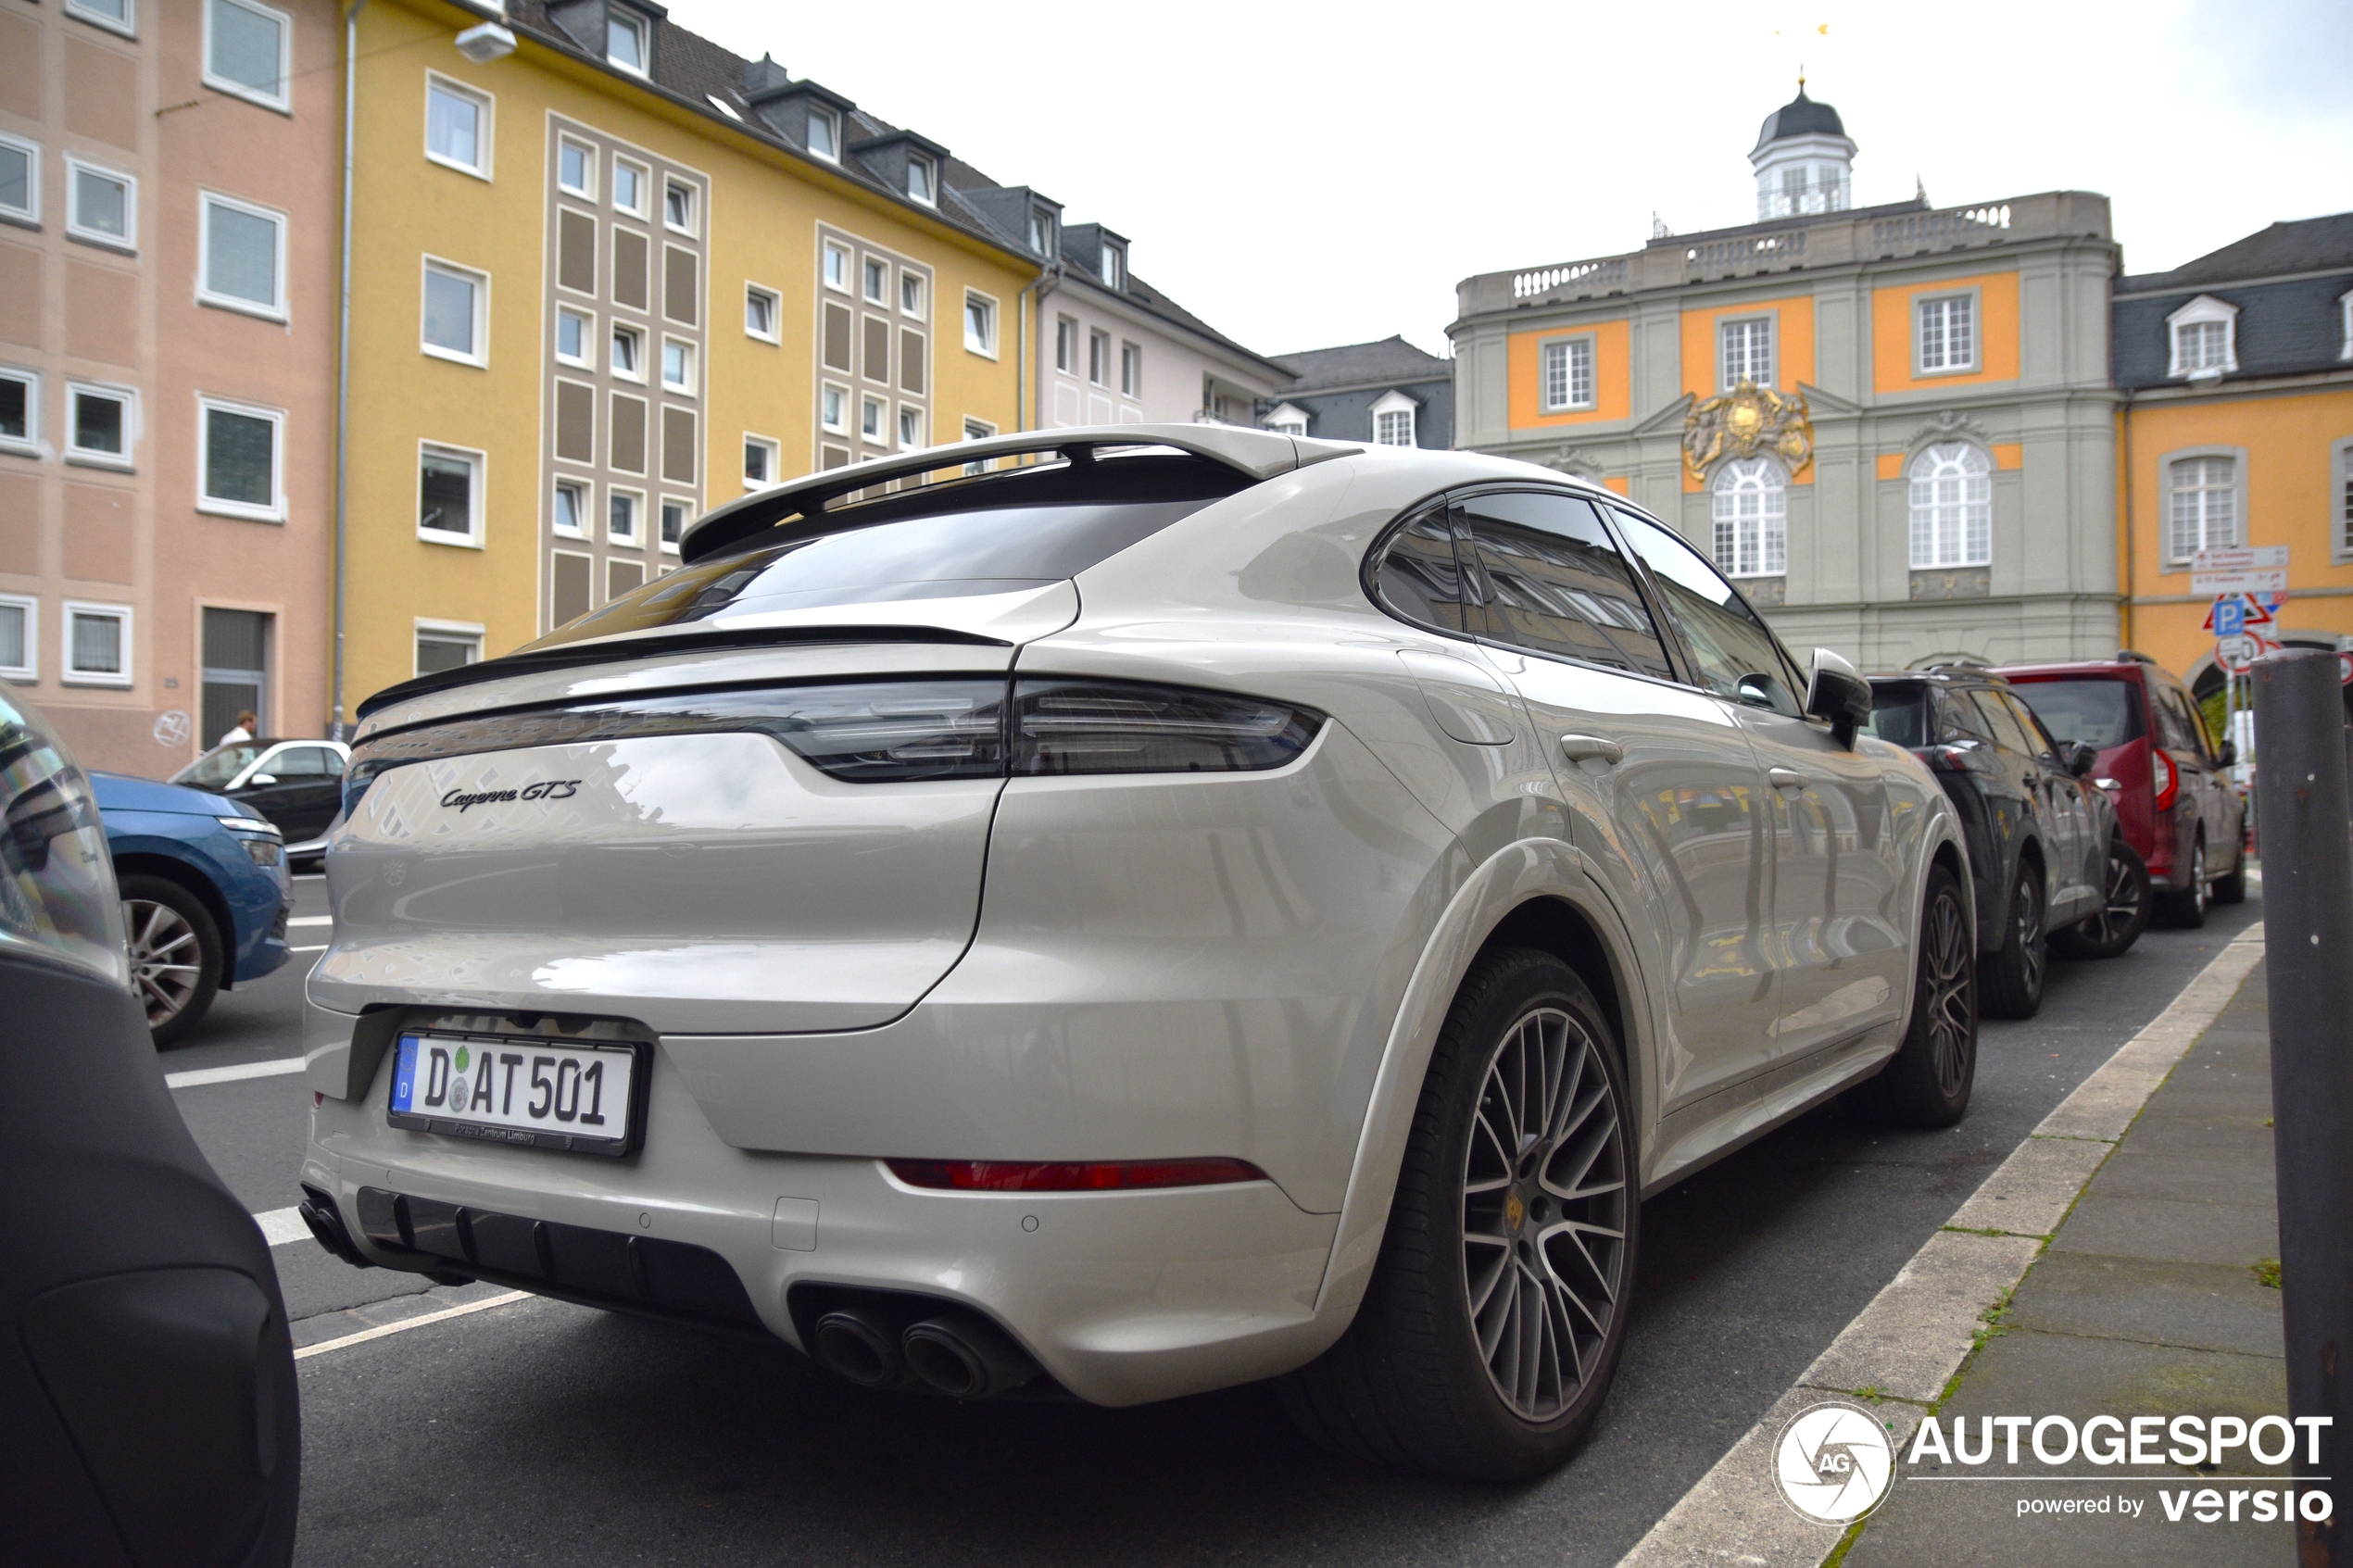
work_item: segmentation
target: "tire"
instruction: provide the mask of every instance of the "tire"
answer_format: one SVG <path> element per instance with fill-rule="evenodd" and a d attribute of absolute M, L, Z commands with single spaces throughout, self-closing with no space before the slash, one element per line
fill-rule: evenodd
<path fill-rule="evenodd" d="M 1976 945 L 1960 885 L 1950 871 L 1940 865 L 1931 867 L 1923 907 L 1911 1014 L 1901 1045 L 1881 1073 L 1863 1086 L 1870 1108 L 1883 1119 L 1906 1126 L 1938 1129 L 1957 1123 L 1967 1112 L 1972 1094 L 1978 1024 Z"/>
<path fill-rule="evenodd" d="M 148 873 L 121 877 L 120 890 L 129 943 L 133 994 L 145 1007 L 153 1041 L 158 1048 L 177 1043 L 200 1022 L 216 997 L 224 970 L 223 947 L 217 924 L 198 898 L 176 882 Z"/>
<path fill-rule="evenodd" d="M 2103 910 L 2052 935 L 2052 948 L 2070 958 L 2103 959 L 2118 957 L 2132 947 L 2149 922 L 2153 903 L 2145 863 L 2120 835 L 2110 838 L 2105 878 Z"/>
<path fill-rule="evenodd" d="M 2239 905 L 2244 903 L 2246 896 L 2246 852 L 2243 844 L 2238 848 L 2233 871 L 2210 883 L 2210 902 L 2215 905 Z"/>
<path fill-rule="evenodd" d="M 2194 844 L 2191 875 L 2188 885 L 2181 891 L 2163 893 L 2157 900 L 2158 912 L 2167 925 L 2179 929 L 2199 929 L 2206 923 L 2209 899 L 2209 885 L 2206 874 L 2206 846 L 2202 834 Z"/>
<path fill-rule="evenodd" d="M 1529 949 L 1504 949 L 1481 957 L 1467 974 L 1442 1026 L 1420 1095 L 1380 1252 L 1357 1316 L 1331 1350 L 1276 1385 L 1284 1408 L 1311 1438 L 1343 1456 L 1497 1483 L 1522 1480 L 1551 1472 L 1573 1454 L 1600 1411 L 1623 1348 L 1640 1228 L 1626 1079 L 1614 1032 L 1584 982 L 1553 956 Z M 1545 1106 L 1546 1132 L 1515 1159 L 1489 1129 L 1518 1142 L 1516 1107 Z"/>
<path fill-rule="evenodd" d="M 1984 968 L 1982 1008 L 1984 1016 L 2026 1020 L 2038 1012 L 2047 981 L 2048 955 L 2045 895 L 2039 867 L 2023 858 L 2008 902 L 2004 944 Z"/>

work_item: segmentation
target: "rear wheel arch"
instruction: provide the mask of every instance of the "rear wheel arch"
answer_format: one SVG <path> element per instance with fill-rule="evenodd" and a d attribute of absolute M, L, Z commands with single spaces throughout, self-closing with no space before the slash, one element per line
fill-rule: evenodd
<path fill-rule="evenodd" d="M 1479 956 L 1505 947 L 1531 948 L 1554 955 L 1585 982 L 1616 1035 L 1617 1049 L 1631 1084 L 1633 1031 L 1629 1029 L 1623 998 L 1632 984 L 1631 976 L 1621 973 L 1618 959 L 1590 915 L 1563 897 L 1549 895 L 1528 898 L 1497 922 L 1481 945 Z"/>

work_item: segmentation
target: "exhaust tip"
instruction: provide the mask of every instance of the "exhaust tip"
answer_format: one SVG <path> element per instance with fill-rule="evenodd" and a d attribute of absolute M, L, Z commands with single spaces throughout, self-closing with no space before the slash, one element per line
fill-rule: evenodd
<path fill-rule="evenodd" d="M 832 1371 L 852 1382 L 867 1387 L 881 1387 L 897 1381 L 900 1372 L 900 1349 L 887 1334 L 863 1313 L 849 1310 L 836 1310 L 819 1318 L 815 1326 L 815 1348 L 818 1358 Z"/>
<path fill-rule="evenodd" d="M 297 1213 L 314 1237 L 329 1254 L 352 1266 L 366 1269 L 377 1266 L 360 1251 L 352 1240 L 337 1206 L 330 1196 L 317 1188 L 305 1185 L 305 1201 L 297 1206 Z"/>
<path fill-rule="evenodd" d="M 908 1328 L 900 1340 L 900 1351 L 910 1371 L 931 1389 L 949 1397 L 966 1399 L 985 1398 L 1027 1383 L 1040 1374 L 1038 1364 L 1000 1329 L 974 1313 L 950 1312 L 924 1320 Z"/>

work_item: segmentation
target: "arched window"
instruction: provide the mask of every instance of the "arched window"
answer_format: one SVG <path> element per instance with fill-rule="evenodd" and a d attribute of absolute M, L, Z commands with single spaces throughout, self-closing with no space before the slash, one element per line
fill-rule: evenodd
<path fill-rule="evenodd" d="M 1967 443 L 1943 443 L 1927 447 L 1910 466 L 1910 566 L 1914 570 L 1985 565 L 1990 562 L 1991 462 L 1983 449 Z"/>
<path fill-rule="evenodd" d="M 1779 468 L 1770 458 L 1758 457 L 1724 463 L 1713 483 L 1714 556 L 1718 568 L 1733 577 L 1779 576 L 1786 572 L 1786 485 Z"/>

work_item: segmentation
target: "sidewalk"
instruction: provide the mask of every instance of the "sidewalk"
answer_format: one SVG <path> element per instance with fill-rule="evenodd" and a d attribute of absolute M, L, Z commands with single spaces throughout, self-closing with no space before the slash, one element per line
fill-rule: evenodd
<path fill-rule="evenodd" d="M 2286 1412 L 2280 1292 L 2263 1282 L 2276 1277 L 2277 1233 L 2265 973 L 2260 964 L 2171 1073 L 2091 1180 L 1935 1411 L 1949 1434 L 1956 1417 L 2040 1416 L 2237 1416 L 2246 1421 Z M 2285 1524 L 2169 1522 L 2158 1493 L 2272 1486 L 2294 1467 L 2257 1463 L 2240 1448 L 2220 1467 L 2065 1464 L 1901 1465 L 1904 1478 L 1843 1555 L 1843 1568 L 1902 1564 L 1985 1564 L 2281 1565 L 2294 1561 L 2293 1527 Z M 2073 1499 L 2109 1503 L 2106 1513 L 2020 1516 L 2022 1502 Z"/>

